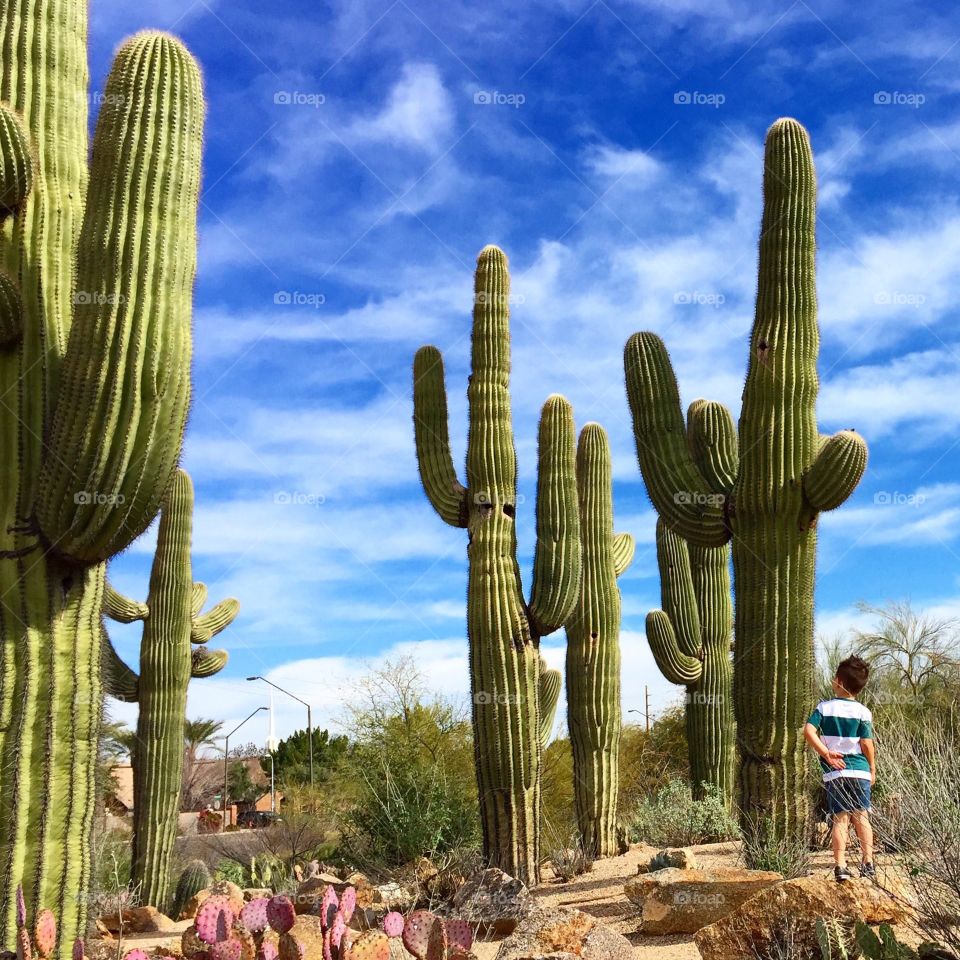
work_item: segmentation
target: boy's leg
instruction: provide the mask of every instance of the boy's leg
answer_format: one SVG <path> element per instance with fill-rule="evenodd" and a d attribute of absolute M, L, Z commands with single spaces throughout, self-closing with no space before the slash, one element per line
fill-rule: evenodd
<path fill-rule="evenodd" d="M 854 827 L 861 849 L 862 861 L 865 865 L 873 863 L 873 834 L 872 825 L 869 818 L 869 811 L 861 810 L 852 814 Z"/>
<path fill-rule="evenodd" d="M 832 840 L 832 849 L 835 865 L 841 867 L 846 867 L 846 852 L 849 830 L 850 813 L 845 812 L 837 812 L 833 814 Z"/>

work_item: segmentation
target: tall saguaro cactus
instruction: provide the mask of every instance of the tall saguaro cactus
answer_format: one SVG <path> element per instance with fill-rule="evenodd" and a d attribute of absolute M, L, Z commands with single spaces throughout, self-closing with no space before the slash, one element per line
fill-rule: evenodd
<path fill-rule="evenodd" d="M 572 748 L 575 809 L 583 848 L 597 858 L 618 854 L 617 821 L 619 750 L 622 729 L 620 632 L 621 600 L 617 579 L 632 561 L 635 545 L 631 534 L 614 534 L 611 457 L 607 435 L 601 426 L 591 422 L 582 429 L 577 450 L 576 471 L 583 555 L 583 578 L 578 602 L 566 625 L 567 645 L 566 668 L 568 729 Z"/>
<path fill-rule="evenodd" d="M 194 494 L 189 474 L 179 469 L 162 510 L 146 604 L 129 599 L 106 584 L 104 613 L 119 622 L 143 621 L 139 677 L 121 661 L 110 644 L 105 648 L 104 679 L 106 692 L 124 701 L 138 702 L 137 747 L 134 759 L 134 826 L 131 881 L 138 887 L 142 901 L 166 907 L 170 893 L 170 869 L 180 809 L 188 683 L 192 677 L 208 677 L 220 671 L 228 659 L 225 650 L 207 650 L 206 643 L 230 624 L 239 612 L 239 603 L 231 598 L 221 601 L 205 613 L 201 613 L 207 597 L 206 587 L 192 579 L 191 543 Z"/>
<path fill-rule="evenodd" d="M 808 134 L 796 120 L 780 119 L 769 130 L 766 141 L 758 291 L 739 429 L 739 464 L 734 474 L 701 469 L 688 444 L 675 377 L 663 342 L 652 333 L 637 333 L 626 343 L 625 366 L 639 461 L 651 500 L 668 527 L 696 546 L 719 548 L 732 539 L 735 587 L 734 705 L 740 758 L 739 799 L 741 820 L 746 828 L 761 822 L 778 837 L 801 830 L 807 814 L 806 759 L 800 734 L 812 693 L 814 576 L 817 514 L 840 506 L 856 488 L 866 467 L 867 445 L 853 430 L 827 437 L 818 434 L 815 414 L 819 336 L 815 284 L 815 174 Z"/>
<path fill-rule="evenodd" d="M 190 325 L 204 104 L 198 66 L 178 41 L 160 33 L 142 33 L 120 47 L 104 92 L 88 171 L 86 28 L 88 5 L 80 0 L 6 0 L 0 8 L 0 411 L 0 806 L 0 927 L 8 944 L 16 931 L 16 886 L 22 882 L 28 904 L 53 908 L 59 918 L 59 943 L 71 943 L 84 924 L 90 875 L 90 842 L 101 704 L 101 619 L 105 560 L 131 543 L 153 520 L 179 457 L 189 395 Z"/>
<path fill-rule="evenodd" d="M 541 748 L 539 694 L 541 667 L 539 639 L 561 627 L 576 602 L 581 573 L 579 524 L 576 493 L 573 415 L 568 401 L 554 394 L 544 404 L 539 427 L 539 469 L 536 512 L 537 536 L 532 594 L 528 604 L 524 597 L 517 558 L 516 510 L 517 486 L 510 394 L 509 277 L 505 253 L 490 245 L 479 254 L 475 278 L 466 487 L 458 481 L 450 450 L 443 359 L 435 346 L 421 347 L 414 360 L 414 415 L 417 455 L 423 488 L 440 517 L 450 525 L 468 529 L 467 623 L 476 764 L 485 855 L 489 862 L 527 883 L 538 879 Z"/>
<path fill-rule="evenodd" d="M 703 798 L 705 785 L 716 788 L 729 805 L 733 802 L 734 748 L 731 647 L 733 615 L 729 574 L 729 547 L 704 547 L 689 545 L 658 519 L 656 538 L 661 582 L 661 609 L 649 612 L 646 622 L 647 639 L 658 666 L 667 680 L 686 687 L 685 717 L 691 787 L 695 798 Z"/>

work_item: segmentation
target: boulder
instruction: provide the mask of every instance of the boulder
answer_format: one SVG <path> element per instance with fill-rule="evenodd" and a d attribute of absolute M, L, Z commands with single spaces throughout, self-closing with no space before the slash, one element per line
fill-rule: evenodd
<path fill-rule="evenodd" d="M 626 938 L 594 918 L 576 909 L 538 905 L 530 907 L 514 932 L 501 945 L 495 960 L 632 960 L 634 953 L 632 945 Z"/>
<path fill-rule="evenodd" d="M 511 933 L 528 910 L 529 891 L 522 882 L 495 868 L 488 868 L 475 874 L 462 884 L 453 897 L 451 914 L 467 921 L 482 931 L 492 930 L 499 934 Z"/>
<path fill-rule="evenodd" d="M 242 892 L 245 903 L 255 899 L 264 898 L 270 899 L 274 894 L 270 888 L 254 888 L 244 888 Z"/>
<path fill-rule="evenodd" d="M 908 922 L 915 914 L 902 883 L 886 884 L 882 887 L 867 880 L 855 879 L 838 884 L 830 873 L 779 882 L 755 895 L 725 917 L 695 933 L 694 940 L 703 960 L 750 960 L 773 953 L 789 936 L 799 956 L 803 950 L 816 950 L 815 922 L 819 917 L 839 917 L 871 924 Z"/>
<path fill-rule="evenodd" d="M 178 929 L 175 922 L 161 913 L 154 906 L 140 906 L 123 909 L 122 914 L 117 914 L 100 917 L 97 926 L 113 934 L 119 934 L 122 928 L 123 934 L 176 933 Z"/>
<path fill-rule="evenodd" d="M 667 868 L 633 878 L 624 886 L 627 898 L 642 908 L 640 932 L 651 935 L 690 934 L 726 916 L 756 894 L 783 880 L 783 875 L 774 872 L 739 869 L 687 869 Z"/>

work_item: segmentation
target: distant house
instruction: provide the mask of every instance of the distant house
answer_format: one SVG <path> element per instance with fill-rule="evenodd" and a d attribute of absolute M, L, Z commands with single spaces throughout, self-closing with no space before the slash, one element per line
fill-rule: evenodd
<path fill-rule="evenodd" d="M 224 783 L 224 768 L 222 759 L 199 759 L 194 764 L 190 776 L 191 781 L 189 793 L 194 801 L 181 812 L 198 812 L 209 807 L 220 806 Z M 107 797 L 107 805 L 112 812 L 121 816 L 132 812 L 134 805 L 133 772 L 130 764 L 117 764 L 110 769 L 115 785 L 113 792 Z M 264 812 L 271 811 L 271 801 L 269 775 L 264 774 L 258 758 L 247 758 L 240 761 L 246 766 L 250 780 L 258 789 L 257 800 L 235 804 L 238 812 L 253 810 Z M 277 806 L 282 799 L 282 794 L 277 790 Z M 238 761 L 230 760 L 231 765 Z"/>

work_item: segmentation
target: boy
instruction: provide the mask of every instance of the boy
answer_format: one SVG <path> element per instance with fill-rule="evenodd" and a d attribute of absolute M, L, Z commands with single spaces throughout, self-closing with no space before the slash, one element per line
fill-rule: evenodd
<path fill-rule="evenodd" d="M 873 850 L 873 833 L 869 818 L 871 806 L 871 788 L 875 780 L 875 754 L 871 711 L 855 699 L 866 685 L 869 674 L 869 665 L 859 657 L 851 656 L 840 662 L 832 683 L 834 698 L 819 703 L 804 728 L 805 740 L 819 754 L 826 791 L 828 811 L 832 817 L 832 847 L 835 865 L 834 875 L 838 882 L 848 881 L 853 876 L 846 864 L 846 849 L 851 816 L 861 849 L 862 861 L 859 872 L 861 877 L 874 879 Z"/>

